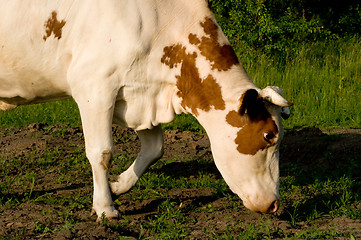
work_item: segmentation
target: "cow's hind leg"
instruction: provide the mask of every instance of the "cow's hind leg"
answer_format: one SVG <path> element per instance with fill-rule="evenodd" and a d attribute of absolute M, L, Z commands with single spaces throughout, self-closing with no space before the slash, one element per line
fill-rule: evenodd
<path fill-rule="evenodd" d="M 95 211 L 99 221 L 104 213 L 106 218 L 110 219 L 119 217 L 119 213 L 114 207 L 109 185 L 108 174 L 108 170 L 110 163 L 113 148 L 112 139 L 112 121 L 114 104 L 111 98 L 106 98 L 106 94 L 85 94 L 85 95 L 74 97 L 78 105 L 81 116 L 85 142 L 86 152 L 87 157 L 90 162 L 92 169 L 94 189 L 93 196 L 93 211 Z M 82 91 L 85 93 L 88 91 Z"/>
<path fill-rule="evenodd" d="M 112 192 L 117 195 L 128 191 L 135 184 L 151 163 L 152 163 L 162 157 L 163 153 L 163 133 L 160 125 L 148 130 L 136 131 L 141 141 L 141 150 L 136 159 L 130 167 L 124 172 L 118 176 L 117 182 L 111 182 L 110 184 Z"/>

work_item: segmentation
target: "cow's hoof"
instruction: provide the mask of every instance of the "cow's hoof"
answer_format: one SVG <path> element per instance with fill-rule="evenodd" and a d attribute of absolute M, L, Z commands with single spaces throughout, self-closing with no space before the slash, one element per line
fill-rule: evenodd
<path fill-rule="evenodd" d="M 108 221 L 112 221 L 120 218 L 120 213 L 115 209 L 110 210 L 112 211 L 103 211 L 99 216 L 99 213 L 96 221 L 99 222 L 101 222 L 105 220 L 106 219 Z M 96 214 L 96 212 L 93 208 L 91 214 L 92 215 Z"/>

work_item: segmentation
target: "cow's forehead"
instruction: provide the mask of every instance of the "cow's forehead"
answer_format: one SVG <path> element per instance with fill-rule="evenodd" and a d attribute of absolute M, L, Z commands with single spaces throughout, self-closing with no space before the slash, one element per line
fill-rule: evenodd
<path fill-rule="evenodd" d="M 234 65 L 239 63 L 235 53 L 230 45 L 220 43 L 220 30 L 217 24 L 210 18 L 206 18 L 198 24 L 202 28 L 203 34 L 201 37 L 193 33 L 189 33 L 188 38 L 188 44 L 177 43 L 164 48 L 161 62 L 171 68 L 180 66 L 180 74 L 176 76 L 177 82 L 176 84 L 178 89 L 177 95 L 182 99 L 181 103 L 184 108 L 188 108 L 193 114 L 197 116 L 199 110 L 208 111 L 212 109 L 221 110 L 225 110 L 225 102 L 222 95 L 221 88 L 214 76 L 213 71 L 227 71 Z M 196 64 L 196 60 L 200 56 L 204 57 L 211 67 L 211 71 L 203 79 L 200 75 L 200 72 Z M 187 45 L 196 47 L 197 51 L 191 52 L 187 49 Z"/>

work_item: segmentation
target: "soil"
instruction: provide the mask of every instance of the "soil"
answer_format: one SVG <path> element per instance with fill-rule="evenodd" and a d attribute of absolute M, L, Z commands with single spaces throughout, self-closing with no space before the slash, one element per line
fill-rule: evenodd
<path fill-rule="evenodd" d="M 90 209 L 84 208 L 74 212 L 72 217 L 79 221 L 70 229 L 53 232 L 38 232 L 39 223 L 46 223 L 50 229 L 60 228 L 64 222 L 56 212 L 63 210 L 63 206 L 40 204 L 35 201 L 20 201 L 12 207 L 0 206 L 0 235 L 6 238 L 16 234 L 27 239 L 41 238 L 58 239 L 68 239 L 72 238 L 87 239 L 116 239 L 120 235 L 130 236 L 136 238 L 141 235 L 147 237 L 151 237 L 153 233 L 148 230 L 140 230 L 140 223 L 144 222 L 148 217 L 157 213 L 161 199 L 154 197 L 144 200 L 132 200 L 130 194 L 117 197 L 119 203 L 117 207 L 123 216 L 127 217 L 126 227 L 118 229 L 96 222 L 96 216 L 90 216 Z M 280 149 L 281 160 L 280 165 L 281 177 L 293 174 L 289 169 L 290 164 L 302 168 L 303 172 L 321 166 L 326 166 L 337 160 L 340 164 L 348 156 L 355 156 L 355 167 L 361 167 L 361 129 L 335 129 L 330 131 L 314 128 L 287 131 Z M 189 211 L 189 217 L 197 220 L 187 226 L 191 230 L 187 237 L 189 239 L 206 239 L 210 236 L 204 234 L 204 227 L 209 233 L 222 234 L 228 225 L 230 229 L 240 223 L 257 225 L 264 217 L 264 215 L 252 212 L 244 208 L 234 211 L 230 204 L 242 204 L 241 200 L 236 200 L 232 203 L 222 198 L 218 198 L 214 189 L 177 189 L 169 189 L 168 197 L 176 201 L 179 209 L 190 209 L 192 205 L 198 206 L 202 204 L 206 206 L 210 204 L 216 211 Z M 12 130 L 0 129 L 0 157 L 5 158 L 23 156 L 29 161 L 45 153 L 47 149 L 60 149 L 62 156 L 82 152 L 84 143 L 81 128 L 73 128 L 61 126 L 49 126 L 41 124 L 33 124 L 24 128 Z M 200 133 L 173 130 L 164 132 L 165 142 L 165 153 L 163 159 L 173 159 L 177 155 L 179 160 L 171 162 L 160 169 L 154 169 L 149 171 L 161 171 L 171 177 L 181 176 L 191 179 L 196 177 L 200 166 L 204 172 L 211 173 L 214 179 L 222 178 L 213 163 L 207 135 Z M 85 174 L 79 173 L 79 178 L 73 178 L 64 183 L 55 181 L 56 171 L 47 171 L 44 175 L 39 168 L 36 184 L 33 190 L 33 194 L 43 195 L 47 193 L 70 197 L 92 195 L 92 188 L 90 167 L 86 166 L 88 170 Z M 319 218 L 315 221 L 319 229 L 327 229 L 331 226 L 340 233 L 351 233 L 355 238 L 361 238 L 361 219 L 351 219 L 346 217 L 332 218 L 326 216 Z M 115 156 L 125 152 L 134 158 L 140 147 L 140 143 L 132 131 L 119 128 L 114 126 L 113 130 L 115 142 Z M 285 232 L 293 233 L 305 230 L 310 230 L 315 227 L 306 222 L 298 222 L 296 227 L 291 225 L 289 219 L 285 219 L 285 204 L 272 219 L 270 224 L 270 228 L 278 228 Z M 15 187 L 10 192 L 14 197 L 25 198 L 24 187 Z M 206 163 L 201 165 L 196 161 L 183 161 L 185 155 L 187 160 L 204 158 Z M 360 184 L 354 190 L 356 194 L 361 195 Z M 353 179 L 357 182 L 361 181 L 360 176 Z M 361 206 L 355 206 L 358 210 Z M 324 158 L 329 155 L 333 157 Z"/>

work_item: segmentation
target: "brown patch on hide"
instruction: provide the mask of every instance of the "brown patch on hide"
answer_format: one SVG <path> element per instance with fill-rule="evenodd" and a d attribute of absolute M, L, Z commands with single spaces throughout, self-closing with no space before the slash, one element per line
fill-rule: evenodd
<path fill-rule="evenodd" d="M 213 105 L 215 109 L 225 110 L 225 103 L 222 97 L 221 90 L 219 84 L 217 83 L 212 75 L 208 75 L 204 80 L 200 78 L 198 69 L 196 66 L 197 53 L 193 52 L 188 54 L 185 47 L 177 43 L 176 45 L 170 46 L 164 48 L 164 54 L 161 60 L 161 62 L 172 68 L 177 67 L 180 63 L 181 65 L 180 75 L 176 75 L 177 81 L 177 86 L 178 90 L 177 94 L 182 100 L 181 104 L 184 108 L 188 107 L 194 115 L 198 116 L 198 109 L 205 111 L 209 111 Z"/>
<path fill-rule="evenodd" d="M 188 38 L 190 43 L 194 45 L 198 46 L 201 53 L 211 64 L 212 70 L 225 71 L 229 70 L 232 66 L 239 63 L 238 59 L 233 49 L 230 45 L 223 45 L 221 46 L 218 40 L 219 33 L 220 29 L 212 19 L 206 18 L 204 22 L 200 23 L 205 33 L 206 34 L 199 39 L 195 34 L 190 34 Z"/>
<path fill-rule="evenodd" d="M 231 126 L 235 127 L 240 128 L 246 124 L 245 118 L 242 118 L 238 112 L 236 111 L 231 111 L 227 114 L 226 119 L 226 120 Z"/>
<path fill-rule="evenodd" d="M 61 23 L 57 18 L 57 13 L 58 12 L 54 11 L 51 13 L 51 17 L 46 21 L 44 25 L 45 27 L 45 35 L 43 36 L 43 40 L 46 41 L 48 37 L 49 37 L 53 34 L 54 34 L 54 38 L 56 38 L 60 39 L 62 36 L 62 29 L 64 26 L 66 22 L 63 20 L 61 20 Z"/>
<path fill-rule="evenodd" d="M 163 55 L 160 61 L 171 68 L 177 67 L 181 65 L 180 75 L 176 76 L 177 80 L 177 86 L 178 90 L 177 95 L 182 99 L 181 106 L 190 108 L 194 115 L 198 115 L 198 109 L 209 111 L 213 105 L 213 108 L 219 110 L 225 110 L 225 103 L 222 97 L 220 85 L 216 81 L 214 77 L 210 74 L 202 80 L 199 75 L 199 71 L 196 65 L 196 60 L 199 55 L 195 52 L 187 53 L 187 50 L 185 46 L 181 44 L 175 44 L 170 46 L 166 46 L 163 50 Z M 210 18 L 206 18 L 200 25 L 203 29 L 205 35 L 200 38 L 198 38 L 196 34 L 190 33 L 188 36 L 189 43 L 197 47 L 201 55 L 205 57 L 210 63 L 212 70 L 225 71 L 229 70 L 234 65 L 239 63 L 235 53 L 230 45 L 223 45 L 221 46 L 218 40 L 220 30 L 217 24 Z"/>
<path fill-rule="evenodd" d="M 265 139 L 265 133 L 270 134 L 269 136 L 275 136 L 278 132 L 278 128 L 264 104 L 263 99 L 258 98 L 248 111 L 242 115 L 241 113 L 233 110 L 228 113 L 226 117 L 226 121 L 232 126 L 237 128 L 241 128 L 238 132 L 235 141 L 237 145 L 237 149 L 240 153 L 254 155 L 260 150 L 265 149 L 268 145 L 273 143 L 273 139 Z M 242 101 L 245 99 L 243 97 Z"/>

